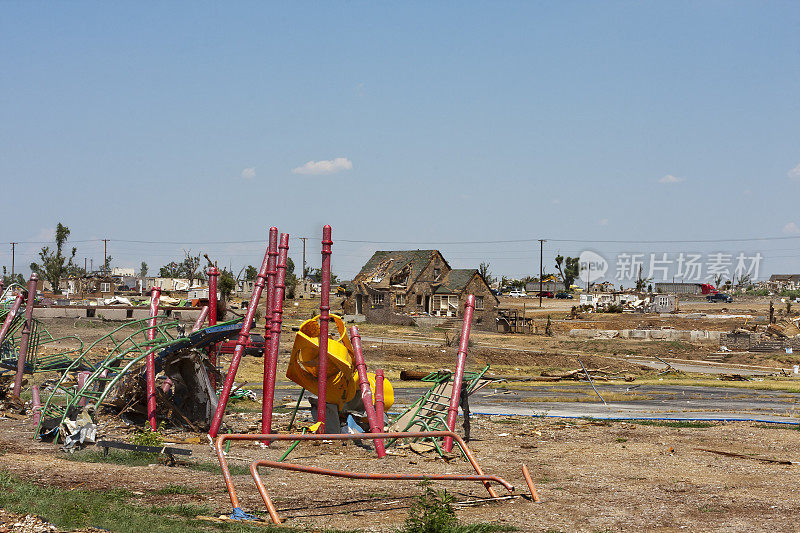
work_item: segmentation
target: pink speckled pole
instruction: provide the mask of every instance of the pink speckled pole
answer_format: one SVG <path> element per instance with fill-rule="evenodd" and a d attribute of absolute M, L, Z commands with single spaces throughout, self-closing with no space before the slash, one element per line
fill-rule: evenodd
<path fill-rule="evenodd" d="M 331 236 L 331 226 L 326 224 L 323 228 L 321 278 L 321 295 L 319 328 L 318 387 L 317 421 L 322 422 L 319 432 L 325 433 L 326 410 L 327 400 L 327 363 L 329 316 L 330 305 L 329 301 L 330 289 L 330 261 L 332 241 Z"/>
<path fill-rule="evenodd" d="M 20 339 L 20 348 L 18 357 L 17 368 L 14 385 L 14 396 L 20 397 L 21 392 L 24 368 L 29 349 L 30 335 L 32 329 L 33 317 L 32 317 L 35 299 L 37 281 L 39 276 L 35 273 L 32 273 L 28 284 L 25 314 L 25 319 Z"/>
<path fill-rule="evenodd" d="M 450 431 L 454 431 L 456 421 L 460 402 L 460 394 L 465 366 L 472 319 L 475 307 L 475 296 L 470 294 L 466 301 L 456 367 L 453 383 L 453 388 L 447 416 L 447 426 Z M 453 445 L 453 438 L 446 436 L 444 440 L 444 450 L 449 453 L 452 449 Z"/>
<path fill-rule="evenodd" d="M 155 380 L 155 366 L 154 362 L 155 356 L 152 349 L 148 349 L 146 360 L 146 383 L 147 405 L 147 417 L 152 431 L 157 431 L 157 425 L 156 414 L 157 412 L 156 403 Z M 150 314 L 149 328 L 147 331 L 147 338 L 149 342 L 155 340 L 156 334 L 157 318 L 160 301 L 161 288 L 157 287 L 153 287 L 151 291 Z"/>
<path fill-rule="evenodd" d="M 353 325 L 350 329 L 350 334 L 356 368 L 357 370 L 362 400 L 370 428 L 370 433 L 381 433 L 382 422 L 379 424 L 375 409 L 373 405 L 373 400 L 367 375 L 365 362 L 363 354 L 360 335 L 357 327 Z M 375 447 L 378 457 L 381 458 L 386 456 L 383 439 L 375 439 Z"/>
<path fill-rule="evenodd" d="M 226 378 L 221 391 L 216 410 L 209 431 L 210 438 L 215 438 L 220 428 L 227 404 L 244 350 L 245 346 L 248 342 L 257 307 L 266 283 L 268 258 L 268 254 L 266 250 L 255 283 L 254 291 L 248 306 L 246 315 L 235 346 Z"/>
<path fill-rule="evenodd" d="M 277 363 L 279 348 L 285 290 L 285 280 L 288 257 L 289 241 L 289 235 L 284 233 L 280 237 L 276 267 L 273 296 L 271 307 L 273 311 L 271 326 L 271 331 L 268 356 L 266 357 L 267 369 L 264 379 L 264 387 L 262 391 L 262 433 L 267 434 L 271 433 L 271 426 L 277 368 Z"/>

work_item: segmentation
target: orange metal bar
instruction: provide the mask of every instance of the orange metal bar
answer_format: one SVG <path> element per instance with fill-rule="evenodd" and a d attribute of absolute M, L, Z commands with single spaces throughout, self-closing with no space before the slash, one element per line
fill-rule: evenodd
<path fill-rule="evenodd" d="M 503 485 L 508 491 L 513 493 L 514 487 L 502 478 L 492 475 L 427 474 L 411 474 L 397 473 L 393 474 L 341 471 L 312 466 L 278 462 L 267 460 L 257 460 L 250 465 L 251 474 L 266 505 L 271 518 L 275 524 L 280 524 L 281 521 L 274 506 L 258 473 L 257 468 L 263 466 L 284 470 L 352 479 L 391 480 L 440 480 L 493 482 Z"/>
<path fill-rule="evenodd" d="M 280 440 L 285 441 L 359 440 L 366 439 L 396 439 L 411 438 L 409 439 L 451 437 L 458 445 L 478 476 L 486 476 L 471 451 L 459 435 L 450 431 L 434 431 L 432 432 L 398 432 L 376 433 L 340 434 L 249 434 L 219 434 L 215 440 L 214 444 L 224 479 L 234 510 L 240 510 L 240 505 L 223 449 L 226 441 L 261 441 L 266 439 L 272 441 Z M 480 479 L 492 498 L 499 497 L 490 484 L 495 479 Z M 271 517 L 275 523 L 281 523 L 274 506 L 270 511 Z M 498 479 L 497 482 L 513 492 L 513 486 Z M 261 486 L 259 490 L 264 498 L 265 491 Z M 267 494 L 265 501 L 269 509 L 269 498 Z"/>
<path fill-rule="evenodd" d="M 540 498 L 536 489 L 533 483 L 529 472 L 527 466 L 523 463 L 522 468 L 523 475 L 530 491 L 533 502 L 540 502 Z"/>

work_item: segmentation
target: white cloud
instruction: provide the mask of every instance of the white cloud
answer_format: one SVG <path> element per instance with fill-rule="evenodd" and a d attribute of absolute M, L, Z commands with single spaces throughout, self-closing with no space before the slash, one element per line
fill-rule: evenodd
<path fill-rule="evenodd" d="M 787 174 L 787 175 L 791 180 L 800 182 L 800 164 L 798 164 L 798 165 L 791 169 Z"/>
<path fill-rule="evenodd" d="M 658 181 L 663 184 L 672 184 L 679 183 L 685 181 L 685 179 L 683 178 L 668 174 L 669 175 L 666 175 L 660 179 Z"/>
<path fill-rule="evenodd" d="M 55 241 L 56 232 L 55 228 L 41 228 L 39 232 L 35 236 L 33 240 L 38 242 L 45 241 Z"/>
<path fill-rule="evenodd" d="M 256 175 L 255 168 L 253 167 L 249 167 L 251 168 L 246 168 L 242 170 L 241 174 L 241 178 L 248 179 L 253 179 Z"/>
<path fill-rule="evenodd" d="M 784 234 L 791 235 L 800 235 L 800 227 L 794 222 L 789 222 L 784 226 L 782 230 Z"/>
<path fill-rule="evenodd" d="M 292 169 L 292 173 L 296 174 L 313 175 L 333 174 L 345 170 L 349 170 L 353 168 L 353 163 L 348 159 L 343 157 L 339 157 L 331 160 L 309 161 L 303 165 Z"/>
<path fill-rule="evenodd" d="M 608 218 L 604 218 L 600 220 L 599 223 L 602 226 L 607 226 L 609 222 L 609 220 Z"/>

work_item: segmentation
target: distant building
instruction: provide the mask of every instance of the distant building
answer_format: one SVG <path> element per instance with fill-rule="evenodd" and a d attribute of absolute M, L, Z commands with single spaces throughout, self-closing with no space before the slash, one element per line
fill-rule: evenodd
<path fill-rule="evenodd" d="M 363 314 L 370 322 L 385 323 L 411 323 L 414 315 L 457 318 L 462 316 L 466 298 L 470 294 L 475 295 L 476 303 L 474 318 L 475 327 L 483 329 L 494 329 L 499 301 L 492 293 L 486 281 L 476 269 L 452 269 L 438 250 L 405 250 L 401 251 L 377 251 L 353 279 L 351 291 L 342 304 L 345 314 Z"/>
<path fill-rule="evenodd" d="M 800 287 L 800 274 L 774 274 L 770 276 L 769 282 L 775 291 L 789 290 L 798 290 Z"/>
<path fill-rule="evenodd" d="M 526 292 L 530 294 L 537 294 L 539 291 L 556 293 L 565 291 L 564 282 L 549 280 L 541 282 L 541 290 L 540 287 L 540 282 L 536 281 L 526 283 L 525 288 Z"/>
<path fill-rule="evenodd" d="M 709 294 L 716 292 L 713 286 L 709 284 L 677 282 L 656 282 L 654 285 L 655 292 L 660 293 L 683 294 L 695 294 L 693 295 Z"/>
<path fill-rule="evenodd" d="M 188 291 L 191 287 L 188 279 L 181 278 L 146 277 L 144 288 L 146 292 L 151 291 L 153 287 L 158 287 L 165 291 Z"/>
<path fill-rule="evenodd" d="M 117 277 L 135 277 L 135 272 L 134 268 L 113 267 L 111 273 L 112 276 Z"/>

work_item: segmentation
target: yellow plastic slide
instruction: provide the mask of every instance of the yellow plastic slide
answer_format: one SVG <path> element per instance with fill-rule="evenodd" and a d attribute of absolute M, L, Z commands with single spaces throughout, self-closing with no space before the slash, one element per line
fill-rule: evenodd
<path fill-rule="evenodd" d="M 341 317 L 331 314 L 331 319 L 335 322 L 338 332 L 338 338 L 329 338 L 328 343 L 328 356 L 326 402 L 337 404 L 340 410 L 355 397 L 358 390 L 358 377 L 354 362 L 352 346 Z M 302 323 L 296 336 L 286 375 L 289 379 L 314 394 L 318 394 L 319 335 L 319 315 Z M 394 404 L 393 387 L 388 380 L 384 378 L 384 402 L 386 411 Z M 368 373 L 368 378 L 374 401 L 375 381 L 375 373 Z"/>

